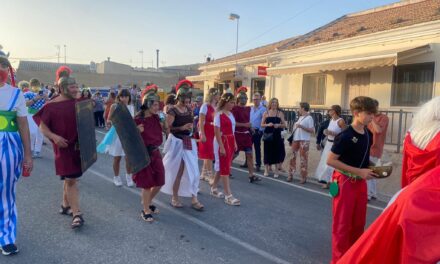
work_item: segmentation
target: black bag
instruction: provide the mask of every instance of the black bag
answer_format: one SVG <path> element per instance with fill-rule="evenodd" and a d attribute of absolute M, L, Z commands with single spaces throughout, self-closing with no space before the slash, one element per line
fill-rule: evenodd
<path fill-rule="evenodd" d="M 273 141 L 273 132 L 264 132 L 262 138 L 262 140 L 268 142 Z"/>

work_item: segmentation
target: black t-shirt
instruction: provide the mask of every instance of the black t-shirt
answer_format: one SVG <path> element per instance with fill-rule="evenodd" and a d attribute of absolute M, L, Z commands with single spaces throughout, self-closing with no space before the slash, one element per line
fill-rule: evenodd
<path fill-rule="evenodd" d="M 349 127 L 336 136 L 331 150 L 335 154 L 340 155 L 339 160 L 344 163 L 353 167 L 360 168 L 367 168 L 369 165 L 369 154 L 373 139 L 372 134 L 369 130 L 365 128 L 365 134 L 360 134 L 354 130 L 352 126 Z"/>

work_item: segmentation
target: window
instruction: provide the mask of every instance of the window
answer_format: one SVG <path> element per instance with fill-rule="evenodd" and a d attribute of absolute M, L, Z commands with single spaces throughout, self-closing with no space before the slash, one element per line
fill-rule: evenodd
<path fill-rule="evenodd" d="M 262 96 L 265 94 L 265 90 L 266 80 L 265 78 L 254 78 L 256 79 L 252 79 L 251 86 L 251 95 L 252 95 L 257 92 L 261 94 Z"/>
<path fill-rule="evenodd" d="M 303 77 L 302 96 L 302 101 L 307 102 L 311 105 L 324 105 L 325 103 L 325 99 L 326 75 L 325 75 L 319 74 L 321 75 L 304 75 Z"/>
<path fill-rule="evenodd" d="M 394 68 L 394 74 L 393 79 L 391 105 L 394 106 L 418 106 L 432 98 L 434 71 L 434 63 L 424 63 L 422 64 L 402 65 Z"/>

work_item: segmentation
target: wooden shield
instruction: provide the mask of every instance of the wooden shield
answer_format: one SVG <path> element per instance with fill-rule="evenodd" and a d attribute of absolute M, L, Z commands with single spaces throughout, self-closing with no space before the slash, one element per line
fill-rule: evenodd
<path fill-rule="evenodd" d="M 79 145 L 81 161 L 81 167 L 83 173 L 96 162 L 97 158 L 96 146 L 95 125 L 93 107 L 92 100 L 84 100 L 76 103 L 76 116 L 78 136 Z"/>
<path fill-rule="evenodd" d="M 111 117 L 112 124 L 115 128 L 126 156 L 130 173 L 136 173 L 148 166 L 150 162 L 150 158 L 142 138 L 138 129 L 127 107 L 122 104 L 118 104 L 113 113 Z"/>

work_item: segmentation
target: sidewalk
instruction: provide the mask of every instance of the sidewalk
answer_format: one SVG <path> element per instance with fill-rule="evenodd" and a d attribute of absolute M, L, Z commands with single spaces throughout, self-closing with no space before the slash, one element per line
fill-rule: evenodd
<path fill-rule="evenodd" d="M 402 153 L 395 153 L 395 146 L 390 146 L 386 145 L 385 150 L 390 156 L 393 163 L 393 171 L 390 177 L 383 179 L 377 180 L 377 185 L 378 199 L 382 201 L 388 202 L 393 195 L 400 189 L 401 176 L 402 162 Z M 316 141 L 313 137 L 310 146 L 309 154 L 308 173 L 308 179 L 307 184 L 319 184 L 314 177 L 315 171 L 319 163 L 321 156 L 321 152 L 316 150 Z M 288 144 L 287 140 L 285 140 L 286 158 L 283 164 L 283 169 L 287 172 L 289 168 L 289 163 L 291 155 L 291 150 Z M 234 163 L 243 164 L 245 159 L 244 152 L 240 152 L 239 156 L 234 160 Z M 294 174 L 294 178 L 297 182 L 300 178 L 298 172 Z M 287 178 L 287 173 L 280 173 L 281 177 Z M 264 156 L 263 144 L 261 144 L 262 148 L 262 160 Z M 297 168 L 299 168 L 299 158 L 298 161 Z M 264 167 L 261 167 L 262 171 L 264 170 Z M 273 177 L 273 174 L 270 174 L 270 177 Z"/>

